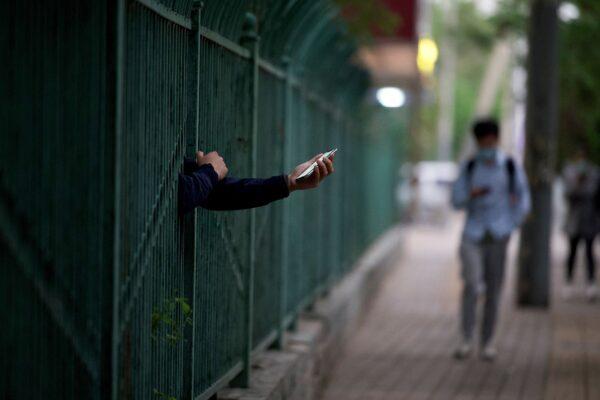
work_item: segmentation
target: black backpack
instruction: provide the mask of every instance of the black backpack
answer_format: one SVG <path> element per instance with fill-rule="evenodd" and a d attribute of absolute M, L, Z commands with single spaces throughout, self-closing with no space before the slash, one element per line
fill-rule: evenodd
<path fill-rule="evenodd" d="M 515 172 L 515 163 L 512 157 L 507 157 L 505 163 L 505 168 L 508 175 L 509 181 L 509 192 L 511 195 L 516 193 Z M 475 166 L 475 159 L 470 159 L 467 163 L 466 168 L 467 178 L 467 182 L 470 184 L 471 177 Z"/>
<path fill-rule="evenodd" d="M 596 186 L 594 198 L 594 201 L 596 212 L 600 214 L 600 176 L 598 176 Z"/>

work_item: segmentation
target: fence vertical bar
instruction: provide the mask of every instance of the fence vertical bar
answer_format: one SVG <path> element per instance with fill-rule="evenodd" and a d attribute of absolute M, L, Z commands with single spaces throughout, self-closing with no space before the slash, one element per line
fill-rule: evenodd
<path fill-rule="evenodd" d="M 280 266 L 281 270 L 279 315 L 278 324 L 278 337 L 275 346 L 279 349 L 283 348 L 285 344 L 285 324 L 287 309 L 288 283 L 289 253 L 290 242 L 289 238 L 290 206 L 289 202 L 285 202 L 282 206 L 282 234 L 281 239 L 282 253 Z M 283 139 L 282 164 L 285 171 L 290 170 L 291 156 L 291 150 L 290 141 L 292 118 L 291 119 L 292 104 L 291 65 L 289 57 L 285 56 L 282 60 L 285 72 L 284 112 L 283 119 L 283 128 L 284 132 Z"/>
<path fill-rule="evenodd" d="M 255 15 L 251 13 L 247 13 L 245 17 L 243 33 L 241 40 L 241 44 L 250 50 L 251 55 L 250 66 L 250 90 L 251 94 L 249 111 L 251 112 L 251 170 L 252 176 L 256 176 L 257 172 L 257 146 L 258 124 L 259 68 L 259 53 L 257 27 L 257 23 Z M 250 224 L 249 233 L 250 241 L 249 245 L 250 259 L 246 276 L 246 288 L 245 295 L 246 307 L 245 309 L 246 313 L 244 322 L 245 338 L 243 360 L 243 369 L 239 376 L 235 378 L 235 384 L 244 387 L 249 387 L 251 364 L 251 356 L 253 344 L 253 340 L 252 336 L 253 330 L 254 296 L 254 274 L 256 258 L 256 212 L 254 209 L 250 211 Z"/>
<path fill-rule="evenodd" d="M 187 119 L 186 156 L 194 158 L 198 147 L 199 133 L 199 113 L 200 102 L 199 95 L 200 91 L 199 84 L 199 66 L 201 39 L 199 28 L 203 3 L 196 0 L 193 5 L 191 15 L 193 40 L 190 40 L 188 49 L 190 58 L 188 88 L 188 94 L 189 98 Z M 197 255 L 198 233 L 196 228 L 197 224 L 197 213 L 195 209 L 183 217 L 182 225 L 184 241 L 184 297 L 192 300 L 192 313 L 197 313 L 198 309 L 194 292 L 194 287 Z M 193 399 L 194 366 L 193 357 L 194 352 L 195 322 L 191 325 L 185 323 L 184 335 L 185 341 L 183 389 L 184 396 L 183 400 Z"/>
<path fill-rule="evenodd" d="M 106 251 L 105 271 L 103 275 L 102 308 L 103 314 L 101 348 L 101 399 L 117 400 L 119 324 L 119 307 L 120 247 L 120 238 L 121 198 L 120 194 L 121 186 L 121 147 L 123 108 L 125 43 L 125 7 L 124 0 L 119 0 L 107 6 L 107 62 L 108 68 L 106 77 L 107 93 L 107 127 L 108 135 L 107 152 L 105 160 L 107 164 L 107 174 L 104 187 L 106 200 L 107 214 L 111 216 L 105 219 L 105 232 L 108 238 L 106 242 L 110 249 Z"/>

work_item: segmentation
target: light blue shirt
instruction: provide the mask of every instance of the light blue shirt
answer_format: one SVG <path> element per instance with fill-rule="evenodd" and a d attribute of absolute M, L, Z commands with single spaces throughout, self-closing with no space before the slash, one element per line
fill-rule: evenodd
<path fill-rule="evenodd" d="M 526 176 L 521 166 L 514 162 L 515 169 L 514 178 L 514 196 L 511 196 L 509 188 L 509 175 L 506 165 L 507 156 L 498 150 L 496 160 L 492 163 L 487 163 L 475 158 L 475 164 L 468 178 L 467 166 L 468 162 L 462 164 L 459 177 L 452 187 L 452 206 L 457 209 L 466 209 L 467 215 L 463 232 L 463 236 L 470 240 L 479 241 L 488 233 L 497 240 L 506 237 L 521 224 L 530 210 L 530 197 L 529 188 Z M 486 194 L 476 198 L 470 198 L 471 189 L 478 187 L 487 187 L 490 191 Z"/>

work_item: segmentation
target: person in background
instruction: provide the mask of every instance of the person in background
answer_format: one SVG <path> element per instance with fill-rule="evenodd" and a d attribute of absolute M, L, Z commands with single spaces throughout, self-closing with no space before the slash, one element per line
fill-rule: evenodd
<path fill-rule="evenodd" d="M 585 254 L 587 266 L 587 283 L 586 294 L 589 300 L 594 300 L 598 295 L 595 274 L 595 263 L 593 245 L 594 239 L 598 232 L 599 219 L 598 210 L 596 204 L 599 178 L 598 168 L 587 159 L 585 151 L 582 149 L 577 152 L 573 160 L 566 165 L 563 172 L 564 193 L 567 205 L 567 213 L 564 228 L 569 241 L 569 250 L 566 262 L 566 281 L 563 291 L 563 297 L 570 298 L 573 294 L 573 278 L 577 252 L 580 243 L 585 242 Z"/>
<path fill-rule="evenodd" d="M 205 154 L 201 151 L 197 151 L 195 160 L 185 158 L 183 173 L 179 174 L 178 202 L 180 215 L 184 215 L 197 207 L 213 210 L 235 210 L 259 207 L 286 197 L 295 190 L 303 190 L 315 188 L 329 175 L 334 172 L 333 157 L 320 159 L 324 154 L 319 154 L 307 161 L 297 166 L 290 174 L 274 176 L 266 179 L 245 178 L 243 179 L 227 177 L 228 168 L 222 157 L 215 151 Z M 314 162 L 318 164 L 311 175 L 300 180 L 297 179 L 300 174 Z"/>
<path fill-rule="evenodd" d="M 452 205 L 457 209 L 466 209 L 466 222 L 464 227 L 459 251 L 462 267 L 463 286 L 461 304 L 461 329 L 462 339 L 454 354 L 455 358 L 462 359 L 470 356 L 473 350 L 476 309 L 479 296 L 485 294 L 483 320 L 480 334 L 481 358 L 487 361 L 493 361 L 497 354 L 493 341 L 504 275 L 507 246 L 512 232 L 521 224 L 530 209 L 530 197 L 528 183 L 523 169 L 510 157 L 499 150 L 499 125 L 494 119 L 484 119 L 474 122 L 473 132 L 477 145 L 476 155 L 461 166 L 460 174 L 452 189 Z"/>

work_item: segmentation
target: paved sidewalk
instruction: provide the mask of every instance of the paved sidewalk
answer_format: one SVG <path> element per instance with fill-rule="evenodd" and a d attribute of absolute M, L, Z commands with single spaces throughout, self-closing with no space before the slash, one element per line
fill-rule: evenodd
<path fill-rule="evenodd" d="M 454 220 L 446 228 L 414 227 L 407 234 L 404 255 L 390 275 L 362 326 L 348 343 L 345 354 L 333 372 L 322 400 L 351 400 L 500 399 L 512 400 L 519 399 L 600 399 L 600 305 L 574 301 L 569 304 L 557 304 L 551 312 L 515 309 L 513 305 L 514 257 L 510 257 L 509 268 L 505 283 L 504 301 L 497 338 L 500 354 L 495 363 L 485 363 L 476 357 L 465 361 L 456 361 L 450 356 L 458 340 L 458 303 L 460 287 L 457 247 L 460 234 L 460 221 Z M 511 253 L 515 254 L 516 240 L 512 238 Z"/>
<path fill-rule="evenodd" d="M 550 363 L 546 389 L 546 399 L 555 400 L 600 400 L 600 300 L 593 303 L 587 302 L 582 294 L 584 288 L 580 287 L 578 297 L 565 301 L 560 298 L 558 289 L 562 280 L 563 268 L 555 268 L 554 275 L 554 306 L 551 314 L 552 324 L 552 340 L 550 352 Z M 576 276 L 580 283 L 584 281 L 584 271 L 583 248 L 580 248 Z M 556 239 L 554 245 L 557 254 L 561 256 L 556 264 L 563 260 L 567 250 L 565 241 Z M 596 242 L 596 250 L 597 260 L 600 253 L 600 237 Z M 562 262 L 556 267 L 563 267 Z"/>

